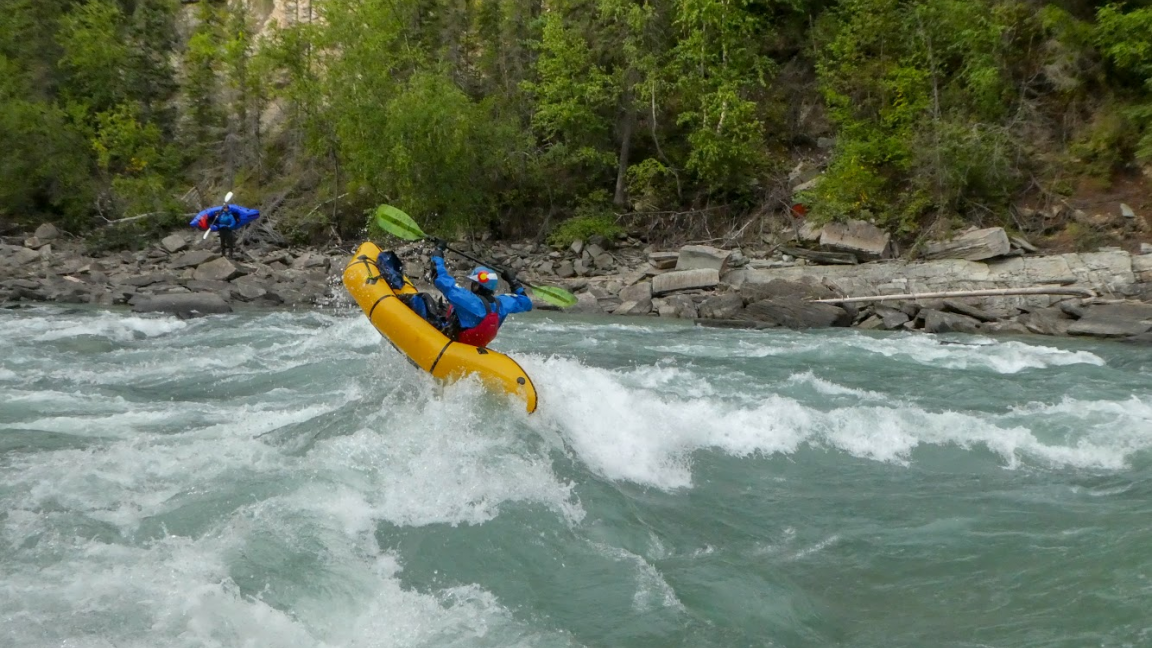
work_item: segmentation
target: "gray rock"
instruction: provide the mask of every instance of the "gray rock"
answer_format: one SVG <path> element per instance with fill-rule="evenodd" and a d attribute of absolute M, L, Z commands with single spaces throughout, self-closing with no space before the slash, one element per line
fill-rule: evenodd
<path fill-rule="evenodd" d="M 235 284 L 235 291 L 238 296 L 245 301 L 253 301 L 265 297 L 268 293 L 267 289 L 255 283 L 243 283 L 239 284 Z"/>
<path fill-rule="evenodd" d="M 191 293 L 158 295 L 141 298 L 133 304 L 133 312 L 160 312 L 173 314 L 182 319 L 186 319 L 213 314 L 228 313 L 232 312 L 231 306 L 222 298 L 217 293 Z"/>
<path fill-rule="evenodd" d="M 979 328 L 980 332 L 993 335 L 1006 334 L 1027 334 L 1031 333 L 1027 327 L 1022 323 L 1014 321 L 996 321 L 982 323 Z"/>
<path fill-rule="evenodd" d="M 857 220 L 852 220 L 845 223 L 829 223 L 824 226 L 821 232 L 820 241 L 821 245 L 832 249 L 845 251 L 872 258 L 881 258 L 887 253 L 890 240 L 889 234 L 869 223 Z"/>
<path fill-rule="evenodd" d="M 818 304 L 794 297 L 780 297 L 761 300 L 748 305 L 741 314 L 745 318 L 758 321 L 771 322 L 781 326 L 796 329 L 828 327 L 832 326 L 845 327 L 851 325 L 853 318 L 842 308 L 829 304 Z"/>
<path fill-rule="evenodd" d="M 994 227 L 967 232 L 947 241 L 931 242 L 926 245 L 921 256 L 926 259 L 962 259 L 972 261 L 978 261 L 1008 254 L 1011 246 L 1007 235 L 1002 227 Z"/>
<path fill-rule="evenodd" d="M 640 283 L 622 288 L 619 292 L 619 298 L 623 301 L 641 301 L 646 299 L 651 301 L 652 295 L 652 286 L 651 282 L 645 281 Z"/>
<path fill-rule="evenodd" d="M 857 325 L 857 328 L 865 330 L 877 330 L 886 328 L 882 318 L 876 315 L 871 315 Z"/>
<path fill-rule="evenodd" d="M 186 237 L 181 234 L 175 233 L 166 237 L 161 240 L 161 245 L 168 253 L 174 253 L 186 248 L 188 244 Z"/>
<path fill-rule="evenodd" d="M 744 302 L 741 296 L 735 293 L 726 293 L 709 297 L 702 302 L 698 308 L 698 317 L 704 319 L 731 319 L 744 308 Z"/>
<path fill-rule="evenodd" d="M 962 314 L 945 312 L 936 310 L 926 309 L 922 311 L 924 322 L 924 331 L 931 333 L 947 333 L 951 332 L 976 333 L 979 329 L 980 320 Z"/>
<path fill-rule="evenodd" d="M 38 250 L 46 244 L 46 242 L 42 241 L 38 238 L 33 236 L 24 240 L 23 244 L 26 248 L 34 250 Z"/>
<path fill-rule="evenodd" d="M 996 316 L 985 311 L 960 301 L 949 299 L 943 299 L 943 305 L 945 310 L 960 314 L 984 322 L 994 321 L 998 319 Z"/>
<path fill-rule="evenodd" d="M 597 257 L 605 253 L 605 249 L 598 245 L 594 244 L 590 244 L 586 246 L 585 250 L 591 258 L 595 259 Z"/>
<path fill-rule="evenodd" d="M 176 269 L 198 266 L 214 259 L 220 258 L 219 254 L 210 250 L 190 250 L 175 259 L 171 263 L 171 268 Z"/>
<path fill-rule="evenodd" d="M 583 240 L 576 240 L 571 244 L 570 249 L 573 254 L 579 256 L 582 254 L 585 245 Z"/>
<path fill-rule="evenodd" d="M 696 319 L 695 324 L 702 327 L 713 328 L 740 329 L 749 329 L 756 330 L 774 328 L 778 328 L 777 325 L 771 322 L 765 322 L 743 319 L 724 319 L 720 320 L 712 319 Z"/>
<path fill-rule="evenodd" d="M 134 286 L 138 288 L 163 283 L 168 283 L 176 281 L 176 277 L 169 273 L 163 272 L 150 272 L 145 274 L 114 277 L 114 283 L 124 285 Z"/>
<path fill-rule="evenodd" d="M 39 251 L 26 248 L 18 248 L 8 256 L 9 261 L 12 265 L 19 266 L 27 265 L 41 258 Z"/>
<path fill-rule="evenodd" d="M 639 316 L 648 315 L 652 310 L 652 299 L 640 301 L 624 301 L 611 312 L 615 315 L 634 316 Z"/>
<path fill-rule="evenodd" d="M 615 262 L 612 256 L 606 253 L 602 253 L 595 256 L 593 260 L 596 268 L 603 270 L 610 270 L 615 267 Z"/>
<path fill-rule="evenodd" d="M 184 286 L 193 292 L 216 292 L 227 299 L 233 289 L 233 284 L 224 281 L 208 280 L 198 280 L 194 279 L 184 284 Z"/>
<path fill-rule="evenodd" d="M 1073 319 L 1080 319 L 1085 316 L 1086 310 L 1079 300 L 1067 300 L 1059 302 L 1056 306 L 1063 312 Z"/>
<path fill-rule="evenodd" d="M 679 294 L 681 295 L 674 295 L 662 300 L 654 300 L 653 303 L 661 317 L 669 317 L 685 319 L 697 319 L 697 311 L 694 301 L 687 295 Z"/>
<path fill-rule="evenodd" d="M 1042 335 L 1063 336 L 1068 335 L 1068 330 L 1073 322 L 1060 308 L 1051 307 L 1033 309 L 1021 316 L 1019 320 L 1030 332 Z"/>
<path fill-rule="evenodd" d="M 678 254 L 675 271 L 705 269 L 715 269 L 719 275 L 726 271 L 728 262 L 732 254 L 732 250 L 723 250 L 709 246 L 699 245 L 689 245 L 681 248 Z"/>
<path fill-rule="evenodd" d="M 909 314 L 899 309 L 881 305 L 875 305 L 874 310 L 875 314 L 881 319 L 883 328 L 887 330 L 896 330 L 912 319 Z M 915 316 L 915 312 L 911 315 Z"/>
<path fill-rule="evenodd" d="M 719 284 L 719 272 L 714 269 L 698 269 L 694 270 L 674 271 L 655 276 L 652 281 L 653 295 L 661 295 L 675 291 L 700 288 L 711 288 Z"/>
<path fill-rule="evenodd" d="M 291 268 L 298 270 L 303 270 L 317 268 L 327 270 L 329 263 L 329 258 L 323 255 L 309 252 L 299 257 L 292 262 Z"/>
<path fill-rule="evenodd" d="M 586 314 L 604 314 L 596 297 L 591 292 L 584 292 L 577 295 L 577 303 L 567 309 L 567 312 Z"/>
<path fill-rule="evenodd" d="M 53 224 L 49 223 L 44 223 L 37 228 L 34 233 L 35 238 L 39 239 L 40 241 L 47 242 L 54 240 L 59 236 L 59 232 Z"/>
<path fill-rule="evenodd" d="M 576 273 L 572 261 L 564 260 L 557 265 L 555 272 L 558 277 L 565 278 L 570 278 L 576 276 Z"/>
<path fill-rule="evenodd" d="M 650 252 L 648 255 L 648 263 L 657 269 L 665 270 L 674 268 L 678 262 L 679 256 L 678 252 Z"/>
<path fill-rule="evenodd" d="M 226 282 L 241 275 L 240 271 L 229 259 L 221 257 L 209 262 L 204 263 L 197 267 L 193 276 L 195 280 L 202 281 L 217 281 Z"/>
<path fill-rule="evenodd" d="M 766 282 L 758 280 L 758 275 L 754 275 L 745 279 L 739 291 L 745 302 L 750 303 L 766 299 L 781 297 L 792 297 L 808 299 L 820 299 L 831 298 L 836 296 L 832 290 L 810 277 L 804 277 L 798 281 L 790 281 L 782 279 L 772 279 Z"/>
<path fill-rule="evenodd" d="M 1089 305 L 1083 317 L 1068 327 L 1067 332 L 1071 335 L 1085 335 L 1103 337 L 1130 337 L 1152 331 L 1152 304 L 1142 303 L 1120 303 L 1116 304 Z"/>

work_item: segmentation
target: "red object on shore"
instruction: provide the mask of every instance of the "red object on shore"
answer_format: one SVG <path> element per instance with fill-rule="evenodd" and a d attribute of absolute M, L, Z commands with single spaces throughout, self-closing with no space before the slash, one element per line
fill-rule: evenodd
<path fill-rule="evenodd" d="M 796 203 L 792 205 L 791 210 L 792 216 L 795 218 L 804 218 L 806 215 L 808 210 L 807 206 L 801 203 Z"/>

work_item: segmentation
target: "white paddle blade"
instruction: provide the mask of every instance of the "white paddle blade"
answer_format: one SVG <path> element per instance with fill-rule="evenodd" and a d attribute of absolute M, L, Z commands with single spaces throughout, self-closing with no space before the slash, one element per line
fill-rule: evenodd
<path fill-rule="evenodd" d="M 224 198 L 224 203 L 229 203 L 233 196 L 233 192 L 229 191 Z"/>

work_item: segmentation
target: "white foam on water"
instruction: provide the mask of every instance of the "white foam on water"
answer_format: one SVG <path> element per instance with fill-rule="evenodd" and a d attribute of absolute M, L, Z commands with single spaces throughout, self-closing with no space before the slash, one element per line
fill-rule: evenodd
<path fill-rule="evenodd" d="M 1117 470 L 1125 468 L 1129 455 L 1152 448 L 1152 429 L 1134 424 L 1125 432 L 1108 437 L 1075 435 L 1067 439 L 1044 433 L 1041 426 L 1024 419 L 993 414 L 928 410 L 878 394 L 871 402 L 821 410 L 752 384 L 757 393 L 724 398 L 687 396 L 658 389 L 659 382 L 636 377 L 655 370 L 644 366 L 620 371 L 586 367 L 574 360 L 527 358 L 523 362 L 543 394 L 536 424 L 559 432 L 569 446 L 591 470 L 610 479 L 628 481 L 670 490 L 692 485 L 691 457 L 695 451 L 713 449 L 735 456 L 791 454 L 803 445 L 830 447 L 857 457 L 902 464 L 910 462 L 912 451 L 922 445 L 951 445 L 966 449 L 981 446 L 995 452 L 1010 469 L 1030 460 L 1044 465 Z M 824 385 L 830 391 L 841 391 L 840 387 Z"/>
<path fill-rule="evenodd" d="M 563 637 L 544 635 L 517 622 L 492 594 L 475 585 L 451 587 L 424 593 L 404 589 L 400 579 L 402 559 L 381 550 L 369 535 L 347 536 L 327 518 L 302 514 L 279 499 L 242 508 L 211 533 L 195 539 L 170 535 L 142 545 L 110 544 L 76 537 L 41 535 L 26 552 L 29 561 L 15 566 L 0 583 L 0 609 L 6 610 L 6 622 L 0 630 L 0 643 L 31 648 L 66 645 L 165 647 L 200 646 L 322 647 L 351 646 L 398 647 L 424 645 L 523 646 L 567 644 Z M 317 558 L 296 569 L 308 570 L 304 578 L 288 588 L 277 582 L 276 565 L 288 566 L 294 557 Z M 273 568 L 271 579 L 263 584 L 245 580 L 254 561 Z"/>
<path fill-rule="evenodd" d="M 280 444 L 260 439 L 262 432 L 319 418 L 365 395 L 349 388 L 334 402 L 280 410 L 262 403 L 245 409 L 216 404 L 218 419 L 177 434 L 149 434 L 156 422 L 121 413 L 138 427 L 135 436 L 84 450 L 64 450 L 9 457 L 0 478 L 6 515 L 0 522 L 0 549 L 19 567 L 0 581 L 0 609 L 7 611 L 0 644 L 40 647 L 65 645 L 120 646 L 527 646 L 572 644 L 567 637 L 536 630 L 516 619 L 491 593 L 473 584 L 417 592 L 406 589 L 401 580 L 404 557 L 383 552 L 375 543 L 375 529 L 381 519 L 400 525 L 483 524 L 509 503 L 538 504 L 574 524 L 584 515 L 568 484 L 555 479 L 548 456 L 526 446 L 521 403 L 496 399 L 476 381 L 464 381 L 437 394 L 429 381 L 403 402 L 386 402 L 363 430 L 319 441 L 302 457 L 284 453 Z M 133 542 L 143 523 L 204 500 L 233 510 L 213 513 L 192 536 L 165 536 Z M 274 485 L 273 494 L 243 496 L 256 484 Z M 391 373 L 408 367 L 385 354 L 382 366 Z M 107 525 L 116 531 L 76 531 L 79 523 Z M 267 574 L 268 582 L 248 583 L 245 575 Z M 218 501 L 233 486 L 238 494 Z M 302 557 L 305 566 L 288 567 Z M 246 504 L 246 497 L 267 498 Z"/>
<path fill-rule="evenodd" d="M 790 375 L 788 382 L 794 384 L 810 385 L 820 394 L 831 396 L 854 396 L 863 399 L 875 399 L 882 400 L 890 398 L 882 393 L 842 386 L 832 381 L 817 377 L 810 370 Z"/>
<path fill-rule="evenodd" d="M 908 333 L 891 336 L 875 337 L 861 334 L 838 336 L 833 344 L 840 343 L 848 347 L 867 351 L 889 357 L 906 357 L 918 363 L 951 369 L 988 369 L 1001 374 L 1012 374 L 1027 370 L 1083 364 L 1103 366 L 1106 362 L 1095 354 L 1085 351 L 1073 351 L 1015 340 L 1003 341 L 977 337 L 967 338 L 963 342 L 931 335 Z"/>
<path fill-rule="evenodd" d="M 611 560 L 628 564 L 634 572 L 635 584 L 635 591 L 633 595 L 633 611 L 644 612 L 658 608 L 669 608 L 683 612 L 686 608 L 676 595 L 675 591 L 656 567 L 647 561 L 644 557 L 619 547 L 593 542 L 592 546 L 601 555 Z"/>
<path fill-rule="evenodd" d="M 511 503 L 538 503 L 573 523 L 584 517 L 583 509 L 573 497 L 573 484 L 556 480 L 548 456 L 525 446 L 522 422 L 527 416 L 520 401 L 491 394 L 477 380 L 464 380 L 444 388 L 440 394 L 430 379 L 418 376 L 422 390 L 400 403 L 386 400 L 380 413 L 354 434 L 326 440 L 314 449 L 311 460 L 333 472 L 344 472 L 347 486 L 368 495 L 363 514 L 406 527 L 433 524 L 481 524 L 495 517 L 503 505 Z"/>
<path fill-rule="evenodd" d="M 29 338 L 34 342 L 43 342 L 88 336 L 102 337 L 119 342 L 128 342 L 139 339 L 159 337 L 186 330 L 189 326 L 187 322 L 171 317 L 147 317 L 126 315 L 110 312 L 102 312 L 97 315 L 78 318 L 66 316 L 58 319 L 40 318 L 31 321 L 36 323 L 35 329 L 37 333 Z"/>

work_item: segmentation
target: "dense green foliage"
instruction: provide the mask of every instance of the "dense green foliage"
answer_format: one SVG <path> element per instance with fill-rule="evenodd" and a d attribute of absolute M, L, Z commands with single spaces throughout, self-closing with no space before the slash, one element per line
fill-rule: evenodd
<path fill-rule="evenodd" d="M 823 167 L 821 181 L 801 196 L 817 219 L 863 218 L 905 235 L 932 221 L 1002 223 L 1012 202 L 1032 194 L 1066 190 L 1069 180 L 1087 176 L 1102 181 L 1152 164 L 1152 8 L 1145 2 L 986 0 L 321 0 L 292 3 L 288 23 L 263 30 L 272 1 L 9 0 L 0 29 L 0 213 L 30 221 L 53 219 L 79 231 L 115 218 L 151 212 L 179 216 L 190 207 L 176 203 L 192 186 L 209 193 L 231 187 L 252 198 L 291 197 L 282 226 L 302 239 L 361 232 L 365 210 L 383 201 L 402 207 L 434 231 L 483 230 L 518 234 L 553 233 L 553 241 L 611 228 L 621 214 L 636 219 L 705 209 L 731 217 L 787 207 L 794 199 L 786 174 L 801 159 Z"/>

